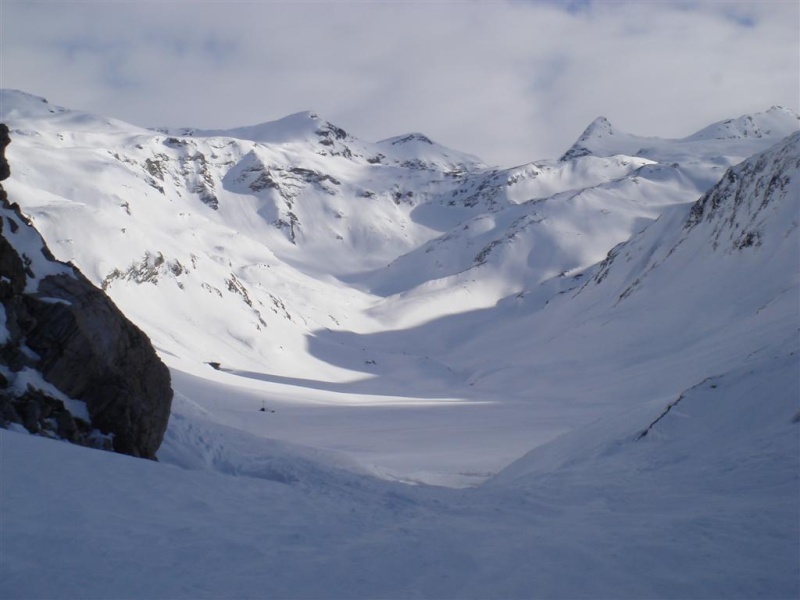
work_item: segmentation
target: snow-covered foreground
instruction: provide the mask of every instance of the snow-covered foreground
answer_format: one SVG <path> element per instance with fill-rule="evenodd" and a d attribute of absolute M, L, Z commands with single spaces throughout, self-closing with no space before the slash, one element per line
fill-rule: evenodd
<path fill-rule="evenodd" d="M 642 438 L 637 439 L 664 407 L 651 402 L 621 418 L 609 418 L 543 447 L 480 488 L 461 490 L 402 485 L 355 473 L 331 457 L 239 434 L 214 451 L 216 470 L 194 470 L 143 461 L 2 431 L 2 597 L 7 598 L 357 598 L 510 598 L 551 597 L 790 598 L 798 595 L 798 430 L 791 417 L 797 401 L 784 394 L 800 377 L 796 356 L 769 360 L 714 378 L 686 392 L 681 401 Z M 207 430 L 199 438 L 211 448 L 226 432 Z"/>
<path fill-rule="evenodd" d="M 796 115 L 781 109 L 716 124 L 680 141 L 641 138 L 616 131 L 599 118 L 563 158 L 498 171 L 413 133 L 370 145 L 309 113 L 228 132 L 154 132 L 56 107 L 18 92 L 4 92 L 0 115 L 12 121 L 17 174 L 8 187 L 60 258 L 76 262 L 150 336 L 172 373 L 175 396 L 170 424 L 156 464 L 0 430 L 1 598 L 414 598 L 787 598 L 800 596 L 800 188 L 800 137 Z"/>

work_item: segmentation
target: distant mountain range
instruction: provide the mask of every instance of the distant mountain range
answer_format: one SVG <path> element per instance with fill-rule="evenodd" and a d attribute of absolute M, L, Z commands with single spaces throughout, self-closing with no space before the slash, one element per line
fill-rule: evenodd
<path fill-rule="evenodd" d="M 366 143 L 309 111 L 259 125 L 222 131 L 187 129 L 147 130 L 110 119 L 50 105 L 44 99 L 6 89 L 0 97 L 0 118 L 10 125 L 14 142 L 8 156 L 18 166 L 7 187 L 42 233 L 57 258 L 74 263 L 148 333 L 162 352 L 242 368 L 256 368 L 265 362 L 285 376 L 304 371 L 305 338 L 319 330 L 381 331 L 385 318 L 403 327 L 451 313 L 489 307 L 507 296 L 562 288 L 670 207 L 689 204 L 716 182 L 728 167 L 797 130 L 798 116 L 779 108 L 710 126 L 683 140 L 643 138 L 616 131 L 605 119 L 598 118 L 560 160 L 539 162 L 508 169 L 487 168 L 479 159 L 444 147 L 417 133 Z"/>

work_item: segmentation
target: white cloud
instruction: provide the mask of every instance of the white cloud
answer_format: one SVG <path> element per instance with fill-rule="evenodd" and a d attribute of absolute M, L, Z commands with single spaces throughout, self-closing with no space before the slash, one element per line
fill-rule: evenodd
<path fill-rule="evenodd" d="M 141 125 L 237 126 L 276 118 L 310 108 L 362 138 L 375 140 L 408 131 L 422 131 L 441 142 L 505 166 L 560 154 L 595 116 L 602 113 L 620 128 L 645 135 L 682 136 L 713 121 L 780 104 L 800 109 L 800 42 L 798 4 L 794 2 L 618 2 L 614 3 L 464 2 L 177 2 L 105 3 L 83 2 L 0 2 L 0 85 L 46 96 L 53 102 L 121 118 Z"/>

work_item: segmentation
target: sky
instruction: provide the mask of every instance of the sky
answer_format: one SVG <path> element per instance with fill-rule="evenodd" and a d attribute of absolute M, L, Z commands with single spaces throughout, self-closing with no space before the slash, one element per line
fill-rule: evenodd
<path fill-rule="evenodd" d="M 144 126 L 223 128 L 260 123 L 309 109 L 367 142 L 418 130 L 442 144 L 477 155 L 487 163 L 506 167 L 561 155 L 596 116 L 606 116 L 617 129 L 641 135 L 681 138 L 710 123 L 779 105 L 800 111 L 800 2 L 779 0 L 690 2 L 561 0 L 384 1 L 378 0 L 264 1 L 118 1 L 0 0 L 0 87 L 18 89 L 47 98 L 53 104 L 94 112 Z"/>

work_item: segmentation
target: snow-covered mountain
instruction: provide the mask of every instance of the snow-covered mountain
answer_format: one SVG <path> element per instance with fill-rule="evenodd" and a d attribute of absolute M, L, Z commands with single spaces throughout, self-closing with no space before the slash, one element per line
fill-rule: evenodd
<path fill-rule="evenodd" d="M 659 141 L 657 153 L 639 152 L 641 144 L 566 160 L 537 163 L 505 170 L 485 168 L 477 159 L 437 145 L 418 133 L 374 143 L 363 142 L 312 113 L 299 113 L 274 122 L 226 131 L 174 130 L 154 132 L 55 106 L 20 92 L 3 91 L 0 106 L 15 139 L 10 158 L 20 165 L 9 185 L 60 260 L 74 262 L 147 331 L 163 352 L 201 362 L 219 362 L 232 368 L 257 369 L 267 361 L 272 373 L 293 376 L 306 359 L 305 340 L 319 330 L 381 331 L 389 321 L 403 327 L 453 312 L 488 307 L 502 298 L 559 276 L 577 273 L 602 259 L 610 248 L 627 239 L 670 205 L 691 202 L 721 175 L 721 167 L 774 143 L 775 137 L 795 130 L 797 119 L 770 120 L 770 136 L 709 142 Z M 353 377 L 315 362 L 324 380 Z M 592 145 L 599 134 L 583 135 L 579 143 Z"/>
<path fill-rule="evenodd" d="M 30 217 L 58 258 L 73 262 L 149 335 L 171 371 L 176 400 L 157 466 L 120 463 L 118 457 L 59 450 L 1 431 L 0 442 L 13 459 L 2 464 L 16 518 L 6 521 L 4 593 L 101 596 L 512 597 L 796 597 L 798 543 L 800 260 L 800 138 L 797 114 L 778 108 L 709 126 L 682 140 L 626 135 L 599 118 L 560 159 L 498 169 L 414 133 L 372 144 L 309 112 L 233 130 L 145 129 L 59 107 L 20 92 L 1 92 L 0 119 L 11 127 L 9 195 Z M 82 522 L 99 531 L 79 557 L 111 560 L 114 581 L 71 577 L 86 572 L 56 544 L 41 556 L 61 568 L 33 582 L 24 559 L 54 528 L 32 534 L 28 525 L 41 506 L 30 498 L 66 497 L 57 515 L 74 514 L 82 485 L 104 498 Z M 162 574 L 145 583 L 104 540 L 129 539 L 138 530 L 146 569 Z M 76 525 L 57 516 L 57 538 L 73 539 Z M 25 462 L 34 461 L 41 476 L 32 481 Z M 60 460 L 80 481 L 60 476 Z M 141 490 L 157 490 L 159 507 Z"/>

